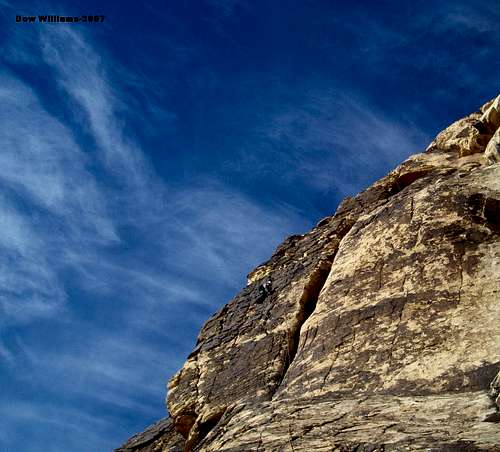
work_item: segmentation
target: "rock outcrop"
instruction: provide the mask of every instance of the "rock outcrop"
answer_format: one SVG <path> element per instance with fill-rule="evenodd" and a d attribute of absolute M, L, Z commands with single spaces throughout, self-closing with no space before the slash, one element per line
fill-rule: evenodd
<path fill-rule="evenodd" d="M 425 152 L 411 157 L 386 176 L 355 197 L 344 199 L 333 216 L 324 219 L 308 234 L 289 237 L 268 260 L 248 275 L 248 286 L 206 322 L 183 368 L 169 381 L 168 406 L 170 417 L 130 440 L 120 451 L 403 451 L 500 451 L 500 96 L 470 115 L 453 124 L 438 135 Z"/>

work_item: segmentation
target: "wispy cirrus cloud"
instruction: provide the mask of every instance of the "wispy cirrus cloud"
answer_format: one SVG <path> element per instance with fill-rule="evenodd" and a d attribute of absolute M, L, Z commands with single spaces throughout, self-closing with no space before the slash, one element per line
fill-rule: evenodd
<path fill-rule="evenodd" d="M 0 447 L 11 451 L 24 422 L 42 415 L 51 429 L 34 429 L 24 438 L 27 450 L 33 450 L 50 435 L 58 437 L 58 444 L 48 450 L 104 450 L 117 445 L 132 432 L 165 412 L 162 401 L 165 379 L 178 368 L 202 321 L 244 283 L 244 274 L 270 254 L 271 250 L 286 234 L 307 228 L 308 224 L 298 212 L 284 205 L 260 204 L 223 183 L 204 178 L 185 186 L 171 186 L 156 173 L 140 143 L 127 130 L 123 118 L 127 113 L 126 96 L 110 81 L 108 64 L 95 52 L 85 36 L 70 28 L 44 29 L 36 42 L 31 42 L 22 60 L 26 66 L 33 48 L 40 50 L 30 62 L 53 76 L 50 88 L 58 93 L 61 104 L 57 114 L 47 107 L 43 91 L 9 72 L 1 73 L 0 119 L 5 127 L 1 128 L 0 179 L 3 191 L 0 201 L 0 225 L 4 231 L 0 241 L 0 305 L 3 312 L 0 334 L 0 352 L 6 365 L 1 384 L 11 393 L 7 401 L 11 415 L 5 427 L 13 434 L 0 437 Z M 82 408 L 70 423 L 68 404 Z M 126 412 L 130 426 L 117 427 Z M 84 56 L 86 65 L 75 63 L 74 54 Z M 85 432 L 93 431 L 91 439 L 85 439 Z M 20 385 L 26 389 L 16 399 Z"/>
<path fill-rule="evenodd" d="M 92 416 L 75 407 L 57 406 L 49 402 L 36 404 L 31 400 L 18 401 L 7 397 L 0 408 L 0 413 L 4 420 L 2 432 L 0 432 L 0 444 L 10 444 L 13 435 L 23 437 L 28 440 L 21 445 L 17 443 L 18 450 L 24 450 L 28 451 L 35 450 L 38 446 L 32 443 L 26 435 L 26 426 L 30 425 L 30 431 L 39 437 L 48 436 L 48 440 L 43 449 L 49 452 L 59 452 L 62 444 L 70 450 L 79 450 L 84 448 L 97 451 L 102 450 L 102 438 L 115 428 L 111 419 Z M 59 436 L 50 438 L 49 432 L 51 432 Z"/>
<path fill-rule="evenodd" d="M 364 188 L 410 154 L 423 150 L 431 138 L 402 114 L 397 119 L 358 95 L 344 92 L 333 87 L 316 88 L 297 95 L 293 102 L 282 105 L 269 114 L 264 114 L 254 132 L 259 141 L 259 146 L 253 145 L 252 152 L 245 148 L 243 152 L 258 163 L 260 171 L 272 173 L 287 183 L 304 184 L 322 193 L 334 192 L 339 196 L 352 195 Z M 241 170 L 255 163 L 248 161 L 246 165 L 242 165 Z"/>
<path fill-rule="evenodd" d="M 110 175 L 115 177 L 116 182 L 127 185 L 137 196 L 146 197 L 151 195 L 150 191 L 155 178 L 151 169 L 141 150 L 130 136 L 124 133 L 124 123 L 119 118 L 120 112 L 127 108 L 122 102 L 121 93 L 114 91 L 109 81 L 102 58 L 86 43 L 83 36 L 68 28 L 60 28 L 41 35 L 41 53 L 45 62 L 55 72 L 58 85 L 70 97 L 74 114 L 84 118 L 84 123 L 87 127 L 97 146 L 98 156 Z M 79 62 L 85 61 L 84 66 Z M 156 186 L 156 190 L 162 189 Z"/>
<path fill-rule="evenodd" d="M 432 13 L 427 15 L 427 18 L 422 17 L 422 20 L 427 20 L 435 32 L 448 32 L 452 30 L 457 32 L 466 33 L 470 31 L 481 32 L 496 32 L 495 24 L 500 17 L 500 11 L 496 5 L 488 1 L 480 0 L 473 3 L 465 1 L 459 1 L 444 5 L 439 5 Z"/>
<path fill-rule="evenodd" d="M 0 101 L 0 116 L 3 126 L 0 132 L 2 151 L 0 155 L 0 181 L 3 187 L 3 194 L 0 204 L 3 233 L 0 242 L 2 249 L 2 303 L 5 310 L 18 320 L 44 314 L 48 315 L 65 300 L 64 288 L 57 278 L 58 264 L 61 254 L 58 250 L 67 246 L 80 246 L 91 242 L 96 245 L 114 243 L 118 238 L 115 228 L 107 213 L 106 202 L 93 177 L 86 168 L 87 157 L 76 145 L 69 130 L 43 108 L 34 92 L 24 84 L 11 76 L 4 74 L 1 78 Z M 70 221 L 75 217 L 80 218 L 79 222 Z M 3 321 L 8 322 L 11 316 L 7 315 Z"/>
<path fill-rule="evenodd" d="M 283 238 L 281 231 L 304 227 L 308 224 L 301 218 L 299 213 L 289 206 L 281 205 L 267 206 L 263 204 L 259 205 L 237 192 L 228 190 L 219 184 L 197 184 L 188 191 L 179 191 L 171 199 L 169 206 L 176 213 L 176 221 L 170 224 L 164 233 L 166 237 L 176 238 L 181 243 L 192 243 L 191 246 L 176 248 L 182 251 L 174 260 L 178 269 L 185 271 L 189 268 L 193 269 L 200 278 L 204 279 L 204 266 L 196 256 L 203 256 L 203 262 L 210 262 L 212 270 L 223 281 L 234 284 L 234 273 L 242 275 L 248 268 L 248 262 L 257 262 L 269 249 L 269 241 L 276 244 Z M 251 242 L 253 247 L 247 247 Z"/>

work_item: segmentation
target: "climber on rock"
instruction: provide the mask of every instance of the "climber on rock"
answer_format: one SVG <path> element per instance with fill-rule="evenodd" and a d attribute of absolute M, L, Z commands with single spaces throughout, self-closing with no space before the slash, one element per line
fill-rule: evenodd
<path fill-rule="evenodd" d="M 272 281 L 271 277 L 268 277 L 259 287 L 259 295 L 257 299 L 257 303 L 262 303 L 265 299 L 266 297 L 272 293 Z"/>

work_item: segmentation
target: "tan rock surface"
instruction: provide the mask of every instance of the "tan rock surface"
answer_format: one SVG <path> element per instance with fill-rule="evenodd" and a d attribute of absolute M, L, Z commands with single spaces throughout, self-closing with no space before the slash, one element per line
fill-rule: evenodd
<path fill-rule="evenodd" d="M 440 133 L 423 154 L 414 155 L 362 193 L 341 203 L 334 216 L 325 218 L 309 233 L 288 238 L 269 260 L 248 275 L 248 286 L 209 320 L 199 334 L 198 343 L 181 370 L 169 382 L 168 407 L 173 426 L 187 441 L 172 437 L 172 427 L 164 433 L 160 450 L 166 451 L 182 442 L 185 450 L 216 451 L 274 450 L 403 451 L 500 451 L 499 397 L 500 343 L 500 165 L 489 147 L 497 145 L 500 123 L 499 96 L 478 112 L 458 121 Z"/>

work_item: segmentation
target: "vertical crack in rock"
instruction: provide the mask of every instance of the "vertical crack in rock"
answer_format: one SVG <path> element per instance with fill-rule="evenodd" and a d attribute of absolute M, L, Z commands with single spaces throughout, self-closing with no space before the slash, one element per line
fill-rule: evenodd
<path fill-rule="evenodd" d="M 294 323 L 288 332 L 288 336 L 287 351 L 283 365 L 274 390 L 272 396 L 277 392 L 285 378 L 288 371 L 294 360 L 297 353 L 302 327 L 306 321 L 312 314 L 315 311 L 319 295 L 328 277 L 333 259 L 333 255 L 331 258 L 323 260 L 311 274 L 308 281 L 305 286 L 299 304 L 299 309 Z"/>
<path fill-rule="evenodd" d="M 177 413 L 173 410 L 170 411 L 173 421 L 174 426 L 176 431 L 185 438 L 187 438 L 198 416 L 196 408 L 196 400 L 198 400 L 199 391 L 198 387 L 200 376 L 200 372 L 198 362 L 198 352 L 192 352 L 188 359 L 189 367 L 185 366 L 172 378 L 168 384 L 168 390 L 173 391 L 183 377 L 185 372 L 192 372 L 196 375 L 193 379 L 194 383 L 191 387 L 195 394 L 194 398 L 184 407 L 180 413 Z"/>
<path fill-rule="evenodd" d="M 189 435 L 185 444 L 184 452 L 190 452 L 216 427 L 223 416 L 226 413 L 227 409 L 226 407 L 220 407 L 220 408 L 198 418 L 189 433 Z"/>

